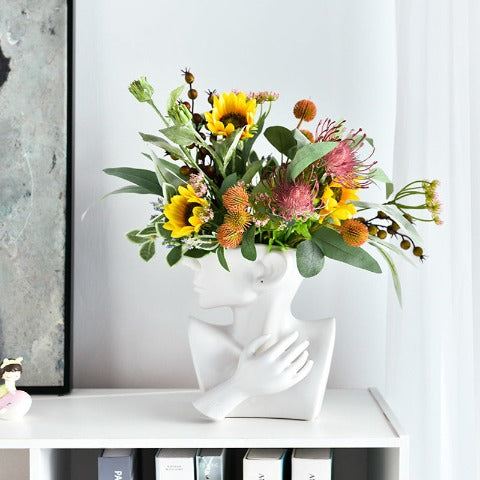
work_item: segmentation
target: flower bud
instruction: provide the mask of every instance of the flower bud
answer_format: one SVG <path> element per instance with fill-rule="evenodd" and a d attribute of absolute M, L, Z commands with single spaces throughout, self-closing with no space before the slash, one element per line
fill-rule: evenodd
<path fill-rule="evenodd" d="M 193 89 L 190 89 L 187 93 L 188 97 L 193 100 L 194 100 L 198 97 L 198 93 L 197 90 Z"/>
<path fill-rule="evenodd" d="M 134 81 L 130 84 L 129 89 L 130 93 L 140 102 L 151 102 L 154 91 L 153 87 L 147 81 L 146 77 L 140 77 L 140 79 Z"/>
<path fill-rule="evenodd" d="M 191 124 L 192 116 L 191 112 L 188 109 L 182 102 L 173 106 L 168 112 L 168 117 L 173 121 L 176 126 L 183 126 Z"/>
<path fill-rule="evenodd" d="M 381 239 L 385 239 L 387 236 L 387 234 L 385 230 L 379 230 L 377 234 L 377 237 Z"/>
<path fill-rule="evenodd" d="M 417 246 L 413 249 L 413 254 L 418 257 L 422 257 L 423 255 L 423 249 L 421 247 Z"/>
<path fill-rule="evenodd" d="M 404 250 L 408 250 L 409 249 L 411 245 L 409 241 L 405 239 L 400 243 L 400 247 Z"/>

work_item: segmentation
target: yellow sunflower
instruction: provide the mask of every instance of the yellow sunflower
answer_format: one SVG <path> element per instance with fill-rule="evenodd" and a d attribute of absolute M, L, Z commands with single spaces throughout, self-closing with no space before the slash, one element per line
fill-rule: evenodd
<path fill-rule="evenodd" d="M 163 225 L 165 229 L 172 231 L 171 237 L 178 238 L 189 235 L 193 232 L 198 233 L 201 226 L 204 222 L 206 209 L 209 207 L 209 202 L 205 199 L 198 197 L 190 183 L 184 187 L 180 186 L 178 190 L 179 194 L 172 197 L 170 203 L 165 206 L 164 212 L 169 221 Z"/>
<path fill-rule="evenodd" d="M 212 111 L 204 114 L 207 121 L 207 128 L 213 133 L 217 135 L 228 136 L 233 133 L 236 129 L 244 128 L 241 139 L 249 138 L 253 136 L 250 131 L 254 124 L 254 119 L 256 108 L 256 99 L 247 100 L 245 92 L 236 93 L 232 92 L 229 93 L 222 93 L 219 97 L 215 95 Z"/>
<path fill-rule="evenodd" d="M 326 186 L 321 198 L 321 202 L 323 206 L 320 212 L 320 223 L 323 223 L 327 219 L 332 221 L 336 225 L 340 225 L 343 220 L 351 219 L 356 212 L 355 206 L 351 203 L 346 203 L 351 200 L 359 200 L 359 198 L 356 194 L 359 189 L 348 189 L 343 187 L 338 183 L 332 182 L 327 186 Z"/>

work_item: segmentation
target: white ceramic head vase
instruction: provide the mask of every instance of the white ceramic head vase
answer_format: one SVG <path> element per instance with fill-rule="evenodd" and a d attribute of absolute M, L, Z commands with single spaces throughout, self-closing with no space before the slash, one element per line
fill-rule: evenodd
<path fill-rule="evenodd" d="M 225 271 L 214 254 L 209 254 L 199 259 L 185 259 L 185 263 L 194 270 L 194 288 L 198 295 L 200 307 L 207 309 L 224 306 L 232 308 L 233 324 L 226 326 L 213 325 L 192 317 L 189 326 L 189 339 L 195 369 L 202 394 L 194 403 L 195 407 L 206 416 L 218 420 L 228 417 L 260 417 L 310 420 L 318 416 L 325 392 L 332 357 L 335 334 L 335 322 L 333 318 L 311 321 L 301 321 L 291 314 L 291 303 L 302 281 L 296 266 L 295 250 L 267 252 L 266 245 L 257 245 L 257 258 L 254 262 L 244 259 L 239 249 L 225 250 L 230 272 Z"/>

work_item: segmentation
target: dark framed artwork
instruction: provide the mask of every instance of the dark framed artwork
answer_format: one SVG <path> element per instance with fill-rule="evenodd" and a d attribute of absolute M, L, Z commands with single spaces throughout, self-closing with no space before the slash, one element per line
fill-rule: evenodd
<path fill-rule="evenodd" d="M 2 2 L 0 20 L 0 357 L 23 357 L 23 373 L 18 385 L 31 393 L 66 393 L 70 388 L 70 351 L 72 190 L 72 122 L 73 2 L 64 0 L 17 0 Z"/>

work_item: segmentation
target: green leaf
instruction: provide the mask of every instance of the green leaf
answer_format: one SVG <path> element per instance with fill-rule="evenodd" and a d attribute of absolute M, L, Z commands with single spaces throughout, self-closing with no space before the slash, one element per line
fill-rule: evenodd
<path fill-rule="evenodd" d="M 387 252 L 382 249 L 378 244 L 372 244 L 381 254 L 385 259 L 390 269 L 395 290 L 398 301 L 402 308 L 402 292 L 401 285 L 397 270 L 393 260 L 388 254 Z"/>
<path fill-rule="evenodd" d="M 406 251 L 395 245 L 386 240 L 382 240 L 375 236 L 369 235 L 369 244 L 376 244 L 382 247 L 390 250 L 400 256 L 405 260 L 415 267 L 419 266 L 414 260 L 408 256 Z"/>
<path fill-rule="evenodd" d="M 162 192 L 155 173 L 149 170 L 126 167 L 117 167 L 115 168 L 108 168 L 103 170 L 106 174 L 118 177 L 128 181 L 145 189 L 150 193 L 161 196 Z"/>
<path fill-rule="evenodd" d="M 376 273 L 381 273 L 382 271 L 377 261 L 368 253 L 360 247 L 353 247 L 345 243 L 341 235 L 332 229 L 327 227 L 323 227 L 315 231 L 312 235 L 312 239 L 327 257 L 342 262 Z"/>
<path fill-rule="evenodd" d="M 186 146 L 190 145 L 196 141 L 196 139 L 192 126 L 172 126 L 160 130 L 161 133 L 171 141 L 181 146 Z"/>
<path fill-rule="evenodd" d="M 156 241 L 152 240 L 142 244 L 140 248 L 140 256 L 143 260 L 147 262 L 148 261 L 154 256 L 155 252 L 155 242 Z"/>
<path fill-rule="evenodd" d="M 311 143 L 305 135 L 299 130 L 295 128 L 292 132 L 293 132 L 293 136 L 296 142 L 296 144 L 297 150 L 303 147 L 303 146 L 310 145 Z"/>
<path fill-rule="evenodd" d="M 137 236 L 142 237 L 146 237 L 157 236 L 157 232 L 155 226 L 149 226 L 137 232 Z"/>
<path fill-rule="evenodd" d="M 394 188 L 394 186 L 392 182 L 382 169 L 378 168 L 376 168 L 373 173 L 371 177 L 372 180 L 375 180 L 380 182 L 385 183 L 386 193 L 386 199 L 388 199 L 393 192 Z"/>
<path fill-rule="evenodd" d="M 324 254 L 320 248 L 313 242 L 309 240 L 302 241 L 296 249 L 296 261 L 298 270 L 303 277 L 309 278 L 315 276 L 323 269 L 324 263 Z"/>
<path fill-rule="evenodd" d="M 271 144 L 281 153 L 288 156 L 291 149 L 297 145 L 297 142 L 292 131 L 282 126 L 273 126 L 267 128 L 264 133 L 264 135 Z"/>
<path fill-rule="evenodd" d="M 153 152 L 150 158 L 154 164 L 155 169 L 155 173 L 157 177 L 159 184 L 168 183 L 172 185 L 177 188 L 181 185 L 183 185 L 186 183 L 186 179 L 180 174 L 179 170 L 179 166 L 172 163 L 164 159 L 159 157 Z"/>
<path fill-rule="evenodd" d="M 293 227 L 295 231 L 296 232 L 300 235 L 307 239 L 311 239 L 311 236 L 308 225 L 307 223 L 297 222 Z"/>
<path fill-rule="evenodd" d="M 137 235 L 139 232 L 139 230 L 132 230 L 126 234 L 126 238 L 133 243 L 137 244 L 141 244 L 145 243 L 145 239 L 144 237 L 140 237 Z"/>
<path fill-rule="evenodd" d="M 141 194 L 152 194 L 149 190 L 144 188 L 137 185 L 127 185 L 111 192 L 107 194 L 102 197 L 102 200 L 106 198 L 111 195 L 118 194 L 130 193 Z"/>
<path fill-rule="evenodd" d="M 200 258 L 210 253 L 210 251 L 206 250 L 198 249 L 195 248 L 186 250 L 183 255 L 188 257 L 195 258 Z"/>
<path fill-rule="evenodd" d="M 333 150 L 338 144 L 337 142 L 319 142 L 321 143 L 309 144 L 304 146 L 297 151 L 294 158 L 287 169 L 287 174 L 292 181 L 309 166 Z"/>
<path fill-rule="evenodd" d="M 139 132 L 143 140 L 160 148 L 161 148 L 167 152 L 176 156 L 185 161 L 185 156 L 181 149 L 171 144 L 163 138 L 156 136 Z"/>
<path fill-rule="evenodd" d="M 262 162 L 260 161 L 256 161 L 250 165 L 245 173 L 242 178 L 242 181 L 248 184 L 252 181 L 255 175 L 259 172 L 262 167 Z"/>
<path fill-rule="evenodd" d="M 234 172 L 225 178 L 222 183 L 220 190 L 220 192 L 222 195 L 231 187 L 237 182 L 237 174 Z"/>
<path fill-rule="evenodd" d="M 226 262 L 224 247 L 220 246 L 217 249 L 217 255 L 219 262 L 224 269 L 228 271 L 230 271 L 228 265 L 227 260 Z"/>
<path fill-rule="evenodd" d="M 416 245 L 423 245 L 423 241 L 413 224 L 412 224 L 404 217 L 402 212 L 392 205 L 377 204 L 368 202 L 360 201 L 353 201 L 352 203 L 357 207 L 364 209 L 372 209 L 378 211 L 383 211 L 395 221 L 410 237 Z"/>
<path fill-rule="evenodd" d="M 172 185 L 168 183 L 163 183 L 162 187 L 163 195 L 165 202 L 170 202 L 171 198 L 175 195 L 177 194 L 177 189 Z"/>
<path fill-rule="evenodd" d="M 238 129 L 234 136 L 231 136 L 232 138 L 229 145 L 226 153 L 223 159 L 223 173 L 225 173 L 227 167 L 235 153 L 242 134 L 243 133 L 243 129 Z"/>
<path fill-rule="evenodd" d="M 176 104 L 186 85 L 182 85 L 171 91 L 167 100 L 167 111 L 168 111 L 175 107 Z"/>
<path fill-rule="evenodd" d="M 182 247 L 180 246 L 176 246 L 170 250 L 166 257 L 167 262 L 169 265 L 171 267 L 177 263 L 181 259 L 182 255 Z"/>
<path fill-rule="evenodd" d="M 245 231 L 242 238 L 241 247 L 241 252 L 243 257 L 251 261 L 256 261 L 257 255 L 255 244 L 255 235 L 256 229 L 255 225 L 253 225 Z"/>

